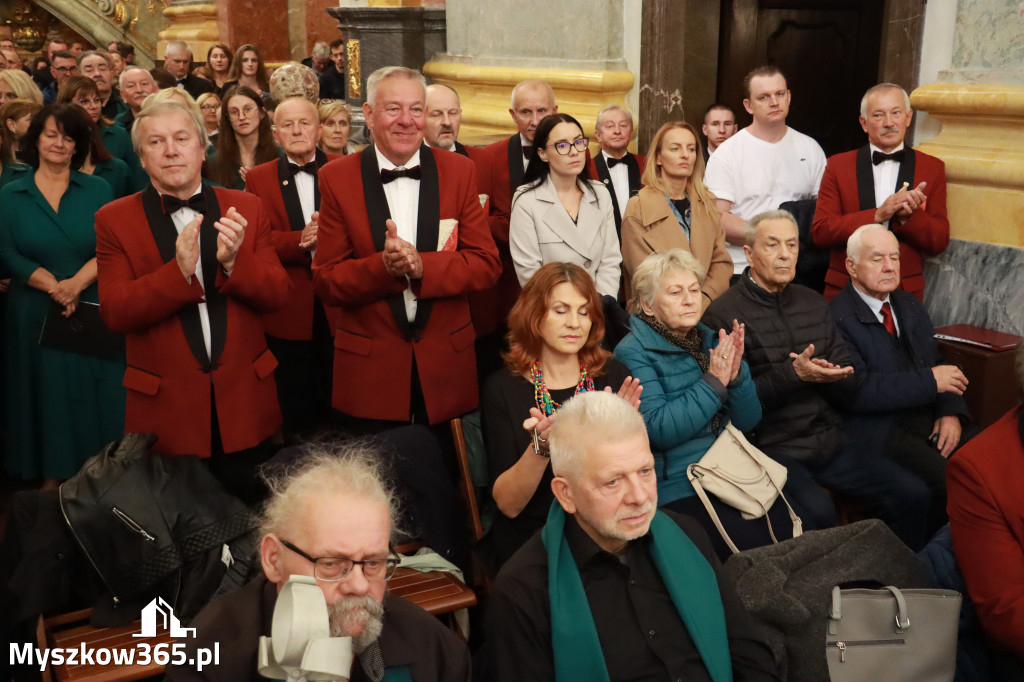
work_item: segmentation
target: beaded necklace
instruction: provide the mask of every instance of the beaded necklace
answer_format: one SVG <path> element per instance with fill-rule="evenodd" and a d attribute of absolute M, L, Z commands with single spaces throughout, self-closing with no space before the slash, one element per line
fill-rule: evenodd
<path fill-rule="evenodd" d="M 530 374 L 534 389 L 535 404 L 545 415 L 549 416 L 561 405 L 553 401 L 544 381 L 544 377 L 539 360 L 532 365 Z M 581 363 L 579 379 L 574 395 L 583 392 L 591 392 L 595 390 L 593 379 L 589 375 L 586 368 Z"/>

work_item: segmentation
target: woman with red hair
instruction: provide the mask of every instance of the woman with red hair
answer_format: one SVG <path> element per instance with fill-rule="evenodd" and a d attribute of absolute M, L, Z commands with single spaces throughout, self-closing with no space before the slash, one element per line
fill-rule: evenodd
<path fill-rule="evenodd" d="M 504 356 L 506 367 L 489 378 L 482 399 L 483 428 L 491 482 L 491 492 L 499 511 L 490 534 L 490 550 L 496 570 L 545 522 L 553 498 L 547 437 L 556 418 L 559 405 L 577 393 L 596 390 L 617 391 L 620 396 L 639 407 L 641 388 L 625 367 L 600 346 L 606 329 L 600 296 L 588 272 L 576 264 L 553 262 L 540 267 L 525 285 L 509 316 L 508 351 Z"/>

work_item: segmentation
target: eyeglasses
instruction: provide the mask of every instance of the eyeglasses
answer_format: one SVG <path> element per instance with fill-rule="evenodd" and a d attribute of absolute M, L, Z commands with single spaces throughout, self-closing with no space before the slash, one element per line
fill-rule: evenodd
<path fill-rule="evenodd" d="M 256 106 L 249 105 L 240 110 L 234 109 L 229 109 L 229 118 L 233 119 L 246 118 L 252 117 L 258 109 Z"/>
<path fill-rule="evenodd" d="M 360 565 L 364 578 L 368 581 L 380 582 L 388 580 L 396 571 L 399 561 L 393 554 L 383 559 L 368 559 L 359 561 L 341 557 L 313 557 L 286 540 L 280 539 L 281 543 L 290 550 L 314 564 L 314 577 L 325 582 L 339 582 L 345 580 L 350 574 L 355 565 Z"/>
<path fill-rule="evenodd" d="M 60 66 L 58 67 L 53 67 L 54 70 L 59 73 L 69 73 L 77 71 L 77 66 Z"/>
<path fill-rule="evenodd" d="M 219 108 L 219 105 L 209 104 L 205 104 L 207 105 L 202 105 L 201 104 L 200 109 L 206 111 L 210 111 L 215 110 Z"/>
<path fill-rule="evenodd" d="M 589 139 L 586 137 L 581 137 L 571 142 L 565 141 L 558 142 L 551 145 L 559 155 L 568 155 L 573 147 L 579 152 L 584 152 L 587 150 L 589 143 Z"/>

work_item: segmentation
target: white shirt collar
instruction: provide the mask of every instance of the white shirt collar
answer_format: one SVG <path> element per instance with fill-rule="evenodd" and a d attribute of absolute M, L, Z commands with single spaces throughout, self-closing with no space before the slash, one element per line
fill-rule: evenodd
<path fill-rule="evenodd" d="M 868 306 L 876 317 L 880 317 L 882 308 L 885 302 L 891 302 L 888 294 L 884 300 L 880 300 L 867 294 L 854 284 L 853 285 L 854 290 L 857 294 Z"/>
<path fill-rule="evenodd" d="M 904 148 L 904 143 L 901 142 L 897 147 L 892 150 L 892 152 L 885 152 L 873 144 L 869 142 L 869 149 L 872 154 L 876 151 L 880 153 L 891 153 L 905 149 Z"/>
<path fill-rule="evenodd" d="M 374 144 L 374 149 L 377 159 L 379 169 L 383 170 L 385 169 L 392 170 L 400 167 L 393 163 L 383 155 L 379 149 Z M 420 149 L 417 149 L 414 155 L 400 168 L 411 168 L 420 165 Z"/>

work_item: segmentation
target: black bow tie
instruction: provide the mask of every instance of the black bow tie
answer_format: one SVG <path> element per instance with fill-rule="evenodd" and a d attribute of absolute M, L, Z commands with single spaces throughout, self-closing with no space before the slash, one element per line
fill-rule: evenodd
<path fill-rule="evenodd" d="M 626 164 L 626 158 L 624 155 L 622 158 L 606 157 L 606 163 L 609 170 L 619 164 Z"/>
<path fill-rule="evenodd" d="M 524 159 L 532 159 L 532 146 L 528 147 L 522 147 L 522 151 Z"/>
<path fill-rule="evenodd" d="M 419 180 L 422 174 L 420 165 L 411 168 L 388 170 L 390 169 L 381 169 L 380 174 L 382 184 L 387 184 L 398 178 L 403 177 Z"/>
<path fill-rule="evenodd" d="M 205 195 L 201 192 L 192 196 L 185 200 L 169 195 L 160 195 L 162 208 L 165 215 L 170 215 L 183 208 L 189 208 L 199 213 L 204 213 L 206 209 Z"/>
<path fill-rule="evenodd" d="M 293 177 L 300 172 L 306 172 L 316 177 L 318 169 L 315 158 L 314 160 L 301 166 L 297 164 L 289 162 L 289 170 L 292 177 Z"/>
<path fill-rule="evenodd" d="M 906 149 L 902 149 L 888 154 L 878 151 L 872 151 L 872 161 L 873 165 L 878 165 L 883 162 L 889 160 L 895 161 L 901 164 L 905 157 Z"/>

